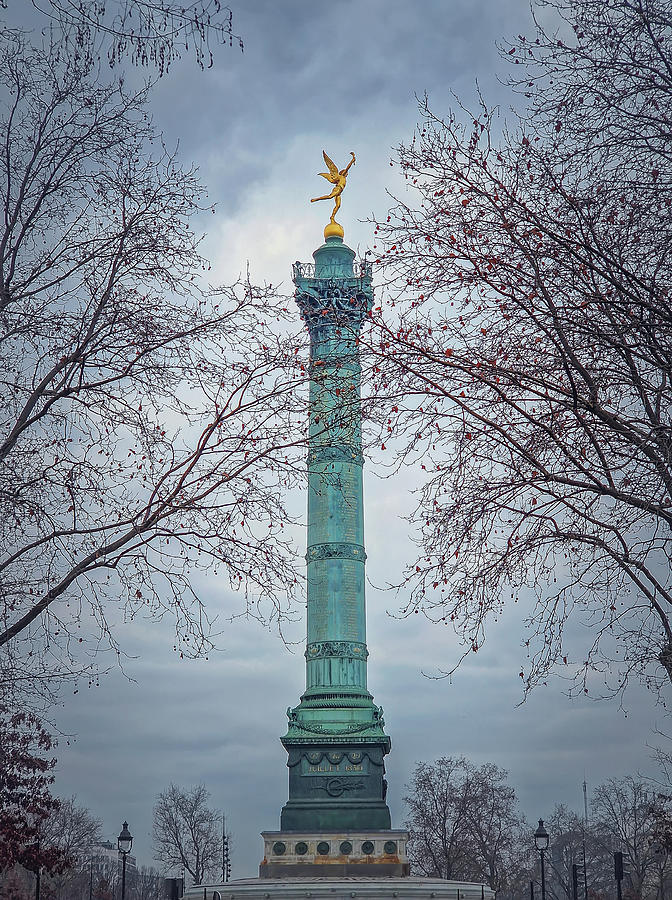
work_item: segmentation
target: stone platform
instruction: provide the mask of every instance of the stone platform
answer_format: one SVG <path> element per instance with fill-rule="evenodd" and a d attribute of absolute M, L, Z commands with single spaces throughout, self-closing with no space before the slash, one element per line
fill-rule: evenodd
<path fill-rule="evenodd" d="M 480 900 L 494 900 L 495 892 L 485 884 L 472 884 L 462 881 L 445 881 L 440 878 L 409 877 L 405 878 L 368 878 L 364 876 L 354 876 L 350 878 L 243 878 L 223 884 L 203 885 L 189 888 L 184 895 L 184 900 L 257 900 L 397 900 Z"/>
<path fill-rule="evenodd" d="M 264 857 L 259 869 L 261 879 L 280 879 L 314 877 L 391 876 L 402 877 L 410 874 L 406 846 L 409 837 L 407 831 L 387 829 L 379 832 L 356 832 L 352 831 L 315 833 L 289 832 L 263 832 L 264 848 Z"/>
<path fill-rule="evenodd" d="M 355 876 L 342 878 L 252 879 L 241 879 L 222 884 L 192 887 L 185 892 L 183 900 L 398 900 L 473 900 L 494 900 L 496 894 L 486 885 L 420 877 L 378 877 Z"/>

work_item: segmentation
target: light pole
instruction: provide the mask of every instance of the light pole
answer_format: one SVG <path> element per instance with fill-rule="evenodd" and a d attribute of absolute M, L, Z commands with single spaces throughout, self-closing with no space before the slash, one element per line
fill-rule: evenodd
<path fill-rule="evenodd" d="M 38 864 L 36 872 L 36 879 L 35 900 L 40 900 L 41 894 L 41 866 L 38 859 Z M 39 858 L 39 840 L 38 842 L 38 856 Z"/>
<path fill-rule="evenodd" d="M 545 881 L 544 854 L 549 845 L 549 835 L 544 826 L 543 820 L 539 818 L 539 825 L 534 834 L 535 845 L 540 854 L 541 878 L 541 900 L 545 900 Z"/>
<path fill-rule="evenodd" d="M 40 851 L 40 838 L 38 837 L 36 841 L 30 843 L 24 846 L 36 846 L 36 860 L 35 858 L 36 867 L 34 868 L 27 867 L 36 875 L 35 892 L 35 900 L 40 900 L 41 892 L 41 874 Z"/>
<path fill-rule="evenodd" d="M 128 829 L 128 824 L 125 820 L 123 824 L 122 830 L 118 838 L 118 850 L 122 855 L 122 887 L 121 900 L 125 900 L 126 872 L 126 858 L 132 847 L 133 838 Z"/>
<path fill-rule="evenodd" d="M 226 832 L 225 819 L 225 815 L 222 813 L 222 882 L 228 882 L 230 878 L 231 870 L 229 841 Z"/>

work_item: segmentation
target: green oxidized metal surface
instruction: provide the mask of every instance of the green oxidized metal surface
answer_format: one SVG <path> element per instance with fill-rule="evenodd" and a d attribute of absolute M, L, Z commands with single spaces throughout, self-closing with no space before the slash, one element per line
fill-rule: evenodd
<path fill-rule="evenodd" d="M 311 337 L 311 360 L 308 500 L 306 689 L 298 706 L 288 711 L 289 727 L 282 741 L 289 754 L 289 800 L 282 812 L 281 830 L 390 829 L 390 814 L 385 802 L 384 755 L 391 749 L 381 712 L 367 689 L 367 662 L 365 600 L 365 577 L 360 390 L 359 330 L 373 303 L 370 265 L 360 264 L 353 268 L 354 252 L 338 237 L 330 237 L 314 254 L 314 265 L 295 263 L 296 300 Z"/>

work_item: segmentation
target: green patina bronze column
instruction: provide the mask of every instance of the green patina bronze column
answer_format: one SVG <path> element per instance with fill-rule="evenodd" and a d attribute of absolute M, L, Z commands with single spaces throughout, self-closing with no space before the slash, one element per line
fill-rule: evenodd
<path fill-rule="evenodd" d="M 362 695 L 366 690 L 366 646 L 364 584 L 364 547 L 361 432 L 360 425 L 360 370 L 356 343 L 362 319 L 372 302 L 370 272 L 353 273 L 353 252 L 337 237 L 331 237 L 314 255 L 315 265 L 309 268 L 299 263 L 295 267 L 296 299 L 311 336 L 310 424 L 307 539 L 307 600 L 306 697 L 321 696 L 325 688 L 341 687 L 346 694 Z M 308 720 L 318 726 L 324 718 L 324 709 L 317 715 L 308 714 Z M 334 718 L 328 713 L 325 724 Z"/>
<path fill-rule="evenodd" d="M 282 741 L 289 754 L 289 799 L 281 814 L 281 831 L 389 830 L 390 816 L 385 800 L 384 755 L 390 751 L 390 738 L 385 734 L 382 713 L 367 689 L 367 662 L 365 596 L 365 569 L 359 355 L 358 342 L 360 328 L 373 303 L 371 268 L 366 262 L 353 265 L 355 253 L 343 243 L 343 229 L 333 219 L 325 229 L 325 243 L 313 253 L 314 264 L 294 264 L 295 299 L 310 336 L 310 420 L 308 466 L 306 689 L 298 706 L 288 711 L 289 727 Z M 338 174 L 344 184 L 347 168 Z"/>
<path fill-rule="evenodd" d="M 391 750 L 382 715 L 367 688 L 364 521 L 363 506 L 359 334 L 373 303 L 371 265 L 355 261 L 355 253 L 343 243 L 343 229 L 335 220 L 347 175 L 356 158 L 340 171 L 324 153 L 329 172 L 321 173 L 334 187 L 330 194 L 314 200 L 335 200 L 334 209 L 324 233 L 325 242 L 313 254 L 314 263 L 294 263 L 295 298 L 310 337 L 310 370 L 308 474 L 306 687 L 298 705 L 288 710 L 288 731 L 281 740 L 288 754 L 289 797 L 281 813 L 280 830 L 263 832 L 264 856 L 259 868 L 261 879 L 405 876 L 410 871 L 406 851 L 408 832 L 392 830 L 387 802 L 384 757 Z"/>

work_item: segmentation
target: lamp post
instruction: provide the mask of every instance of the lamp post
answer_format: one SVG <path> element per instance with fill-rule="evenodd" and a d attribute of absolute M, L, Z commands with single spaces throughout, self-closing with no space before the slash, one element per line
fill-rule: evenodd
<path fill-rule="evenodd" d="M 40 900 L 41 892 L 41 873 L 40 850 L 40 838 L 38 837 L 36 841 L 30 843 L 24 846 L 29 847 L 33 846 L 36 847 L 36 860 L 35 858 L 36 867 L 28 869 L 34 873 L 36 877 L 35 890 L 35 900 Z"/>
<path fill-rule="evenodd" d="M 545 900 L 545 881 L 544 854 L 549 845 L 549 835 L 544 826 L 543 820 L 539 818 L 539 825 L 534 834 L 535 845 L 540 854 L 541 882 L 541 900 Z"/>
<path fill-rule="evenodd" d="M 128 829 L 128 823 L 124 821 L 121 833 L 119 834 L 118 841 L 118 850 L 122 855 L 122 887 L 121 900 L 125 900 L 126 872 L 126 858 L 132 847 L 133 838 Z"/>
<path fill-rule="evenodd" d="M 36 879 L 35 900 L 40 900 L 41 894 L 41 866 L 38 859 L 38 866 L 36 872 Z M 39 853 L 39 841 L 38 843 L 38 855 Z"/>

